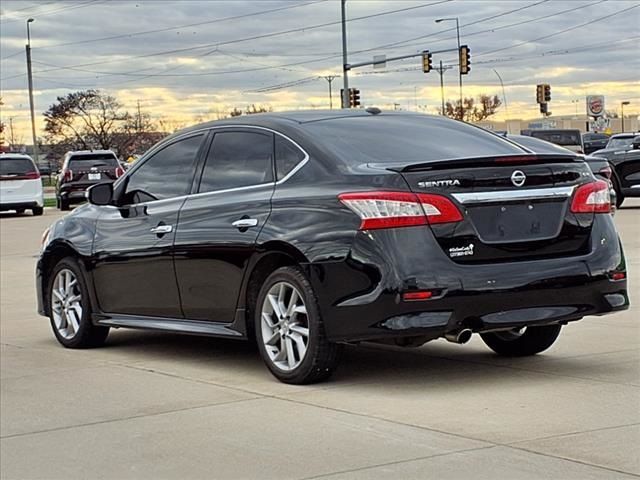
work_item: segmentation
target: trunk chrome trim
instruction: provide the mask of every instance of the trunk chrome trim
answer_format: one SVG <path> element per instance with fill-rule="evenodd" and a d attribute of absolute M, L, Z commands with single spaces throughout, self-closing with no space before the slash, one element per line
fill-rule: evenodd
<path fill-rule="evenodd" d="M 463 204 L 482 203 L 486 203 L 502 201 L 516 201 L 540 199 L 559 198 L 569 198 L 573 193 L 575 186 L 568 187 L 542 188 L 537 189 L 517 190 L 486 191 L 482 192 L 458 193 L 452 193 L 452 196 L 459 202 Z"/>

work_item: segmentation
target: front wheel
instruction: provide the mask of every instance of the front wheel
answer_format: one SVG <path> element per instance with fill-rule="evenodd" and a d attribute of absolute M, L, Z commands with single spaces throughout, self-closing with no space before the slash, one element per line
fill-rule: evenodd
<path fill-rule="evenodd" d="M 525 327 L 521 329 L 515 329 L 497 332 L 481 333 L 481 337 L 487 346 L 499 355 L 516 357 L 517 356 L 530 356 L 541 352 L 549 348 L 555 341 L 559 335 L 561 329 L 561 325 L 551 325 L 532 327 Z"/>
<path fill-rule="evenodd" d="M 48 297 L 50 304 L 50 322 L 55 336 L 62 345 L 68 348 L 86 348 L 100 346 L 104 343 L 109 332 L 109 327 L 95 326 L 91 321 L 91 305 L 84 276 L 77 262 L 71 258 L 65 258 L 56 265 L 52 273 L 48 291 Z"/>
<path fill-rule="evenodd" d="M 259 293 L 254 311 L 256 339 L 263 359 L 274 376 L 284 383 L 297 384 L 309 384 L 327 379 L 337 366 L 341 346 L 327 340 L 316 296 L 308 280 L 301 270 L 295 267 L 283 267 L 272 273 L 266 280 Z"/>
<path fill-rule="evenodd" d="M 43 207 L 36 207 L 32 208 L 32 214 L 35 216 L 39 216 L 43 215 L 44 209 Z"/>

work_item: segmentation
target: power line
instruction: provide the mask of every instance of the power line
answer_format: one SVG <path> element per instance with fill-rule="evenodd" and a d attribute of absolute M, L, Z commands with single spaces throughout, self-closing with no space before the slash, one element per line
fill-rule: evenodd
<path fill-rule="evenodd" d="M 44 6 L 52 4 L 59 3 L 60 2 L 54 1 L 50 1 L 48 2 L 41 3 L 34 5 L 33 5 L 19 9 L 13 10 L 10 11 L 9 14 L 13 14 L 14 13 L 32 9 L 36 8 L 36 9 L 41 7 Z M 0 13 L 0 16 L 5 16 L 8 14 L 6 13 Z"/>
<path fill-rule="evenodd" d="M 131 38 L 131 37 L 163 32 L 211 24 L 251 17 L 266 14 L 307 6 L 325 2 L 329 0 L 317 0 L 315 1 L 292 5 L 238 15 L 199 22 L 190 24 L 178 25 L 157 29 L 133 32 L 130 33 L 98 38 L 62 43 L 40 47 L 34 50 L 39 50 L 82 44 L 98 42 L 123 38 Z"/>
<path fill-rule="evenodd" d="M 207 48 L 216 47 L 255 40 L 259 40 L 294 33 L 340 24 L 340 20 L 334 21 L 275 32 L 213 43 L 196 46 L 157 52 L 148 54 L 128 57 L 127 60 L 152 57 L 175 53 L 180 53 Z M 349 22 L 357 21 L 387 15 L 423 8 L 453 1 L 454 0 L 440 0 L 430 3 L 386 11 L 368 15 L 348 19 Z M 40 73 L 57 70 L 71 69 L 73 68 L 98 65 L 123 61 L 125 59 L 117 59 L 79 64 L 67 66 L 58 66 L 54 68 L 40 71 Z M 206 56 L 216 51 L 215 49 L 205 53 L 201 56 Z M 93 73 L 102 73 L 100 72 L 90 72 Z"/>
<path fill-rule="evenodd" d="M 640 5 L 633 5 L 633 6 L 620 10 L 611 14 L 600 17 L 581 24 L 577 25 L 546 35 L 509 46 L 496 49 L 476 54 L 476 57 L 498 52 L 518 47 L 535 42 L 553 37 L 600 21 L 604 20 L 639 7 Z"/>
<path fill-rule="evenodd" d="M 92 0 L 79 4 L 70 5 L 56 9 L 49 10 L 41 12 L 33 13 L 28 15 L 37 15 L 39 17 L 57 14 L 58 13 L 64 11 L 72 10 L 82 8 L 98 3 L 104 3 L 105 0 Z M 23 18 L 17 18 L 0 22 L 3 25 L 19 21 L 23 21 Z"/>

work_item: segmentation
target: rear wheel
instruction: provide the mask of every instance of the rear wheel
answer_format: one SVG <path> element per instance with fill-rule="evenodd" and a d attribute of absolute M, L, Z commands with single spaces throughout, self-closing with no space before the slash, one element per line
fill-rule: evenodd
<path fill-rule="evenodd" d="M 58 197 L 58 206 L 61 211 L 67 211 L 71 208 L 70 207 L 69 201 L 64 199 L 60 197 L 59 199 Z"/>
<path fill-rule="evenodd" d="M 40 216 L 43 214 L 44 210 L 44 208 L 42 207 L 35 207 L 31 209 L 34 216 Z"/>
<path fill-rule="evenodd" d="M 521 329 L 514 329 L 506 331 L 496 332 L 482 333 L 481 336 L 486 345 L 490 347 L 496 353 L 503 356 L 530 356 L 542 352 L 551 346 L 557 338 L 561 329 L 561 325 L 545 325 L 547 326 L 529 327 L 525 327 Z"/>
<path fill-rule="evenodd" d="M 17 210 L 16 208 L 16 213 L 19 215 L 23 214 L 25 211 L 25 209 L 23 208 L 18 208 Z"/>
<path fill-rule="evenodd" d="M 110 328 L 93 325 L 91 321 L 91 307 L 85 280 L 82 272 L 76 261 L 70 258 L 65 258 L 56 265 L 52 273 L 48 293 L 50 305 L 50 322 L 55 336 L 62 345 L 68 348 L 86 348 L 100 346 L 104 343 Z"/>
<path fill-rule="evenodd" d="M 621 190 L 619 182 L 615 176 L 612 179 L 613 188 L 614 188 L 616 195 L 616 208 L 620 208 L 625 198 Z"/>
<path fill-rule="evenodd" d="M 328 379 L 337 365 L 341 346 L 327 340 L 317 300 L 310 283 L 300 269 L 293 267 L 282 267 L 271 274 L 264 283 L 258 296 L 255 309 L 255 331 L 257 343 L 264 361 L 274 376 L 283 382 L 294 384 L 308 384 Z"/>

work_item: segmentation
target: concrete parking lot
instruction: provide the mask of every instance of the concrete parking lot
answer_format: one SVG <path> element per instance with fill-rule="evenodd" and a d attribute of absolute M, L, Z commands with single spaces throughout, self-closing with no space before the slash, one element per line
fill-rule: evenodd
<path fill-rule="evenodd" d="M 47 320 L 36 314 L 33 270 L 43 229 L 60 215 L 48 208 L 43 217 L 0 215 L 1 288 L 0 323 L 1 350 L 0 447 L 0 475 L 2 479 L 253 478 L 317 478 L 560 479 L 603 479 L 640 477 L 640 201 L 628 201 L 615 217 L 629 260 L 632 309 L 610 316 L 588 318 L 565 327 L 557 343 L 545 353 L 532 358 L 506 359 L 495 356 L 477 337 L 463 347 L 438 340 L 415 350 L 370 345 L 347 348 L 340 368 L 330 382 L 306 387 L 284 385 L 274 380 L 250 346 L 234 341 L 122 330 L 112 331 L 104 349 L 66 351 L 55 341 Z"/>

